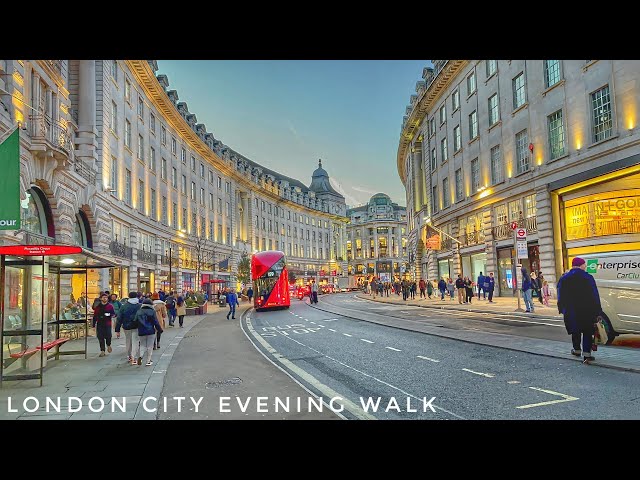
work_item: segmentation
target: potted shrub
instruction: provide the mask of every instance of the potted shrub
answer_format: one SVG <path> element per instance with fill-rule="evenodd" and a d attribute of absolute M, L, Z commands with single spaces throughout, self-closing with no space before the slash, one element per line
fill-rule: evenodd
<path fill-rule="evenodd" d="M 189 315 L 196 315 L 197 313 L 197 305 L 195 301 L 190 297 L 185 301 L 186 309 L 186 314 Z"/>

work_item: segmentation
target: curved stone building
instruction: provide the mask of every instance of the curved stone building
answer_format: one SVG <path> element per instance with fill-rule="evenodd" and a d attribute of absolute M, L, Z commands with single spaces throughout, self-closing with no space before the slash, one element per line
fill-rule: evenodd
<path fill-rule="evenodd" d="M 285 251 L 290 269 L 299 276 L 311 276 L 320 271 L 342 273 L 345 248 L 346 205 L 343 197 L 330 187 L 328 173 L 320 166 L 313 173 L 310 186 L 258 164 L 216 139 L 180 99 L 165 75 L 157 74 L 157 62 L 141 60 L 0 60 L 0 137 L 20 122 L 23 228 L 19 232 L 0 232 L 2 243 L 57 243 L 81 245 L 120 265 L 108 270 L 90 272 L 87 288 L 90 297 L 105 289 L 125 296 L 129 290 L 153 291 L 158 289 L 197 290 L 216 277 L 236 285 L 236 269 L 240 257 L 258 250 L 275 249 Z M 72 281 L 72 292 L 76 299 L 84 290 L 84 283 Z"/>
<path fill-rule="evenodd" d="M 480 273 L 494 272 L 500 295 L 513 295 L 516 263 L 541 272 L 553 288 L 557 279 L 570 265 L 570 258 L 582 254 L 640 249 L 640 155 L 640 135 L 637 127 L 640 113 L 639 60 L 433 60 L 433 67 L 425 68 L 404 116 L 397 158 L 398 173 L 406 188 L 411 250 L 416 254 L 412 272 L 418 277 L 469 275 L 475 277 Z M 526 231 L 526 246 L 516 253 L 512 226 Z"/>
<path fill-rule="evenodd" d="M 353 287 L 360 285 L 366 280 L 370 280 L 374 276 L 379 277 L 386 281 L 400 280 L 407 277 L 409 273 L 408 264 L 407 224 L 406 209 L 393 202 L 387 194 L 379 193 L 372 196 L 367 204 L 347 210 L 347 215 L 350 219 L 347 229 L 347 237 L 346 248 L 348 264 L 349 285 Z"/>

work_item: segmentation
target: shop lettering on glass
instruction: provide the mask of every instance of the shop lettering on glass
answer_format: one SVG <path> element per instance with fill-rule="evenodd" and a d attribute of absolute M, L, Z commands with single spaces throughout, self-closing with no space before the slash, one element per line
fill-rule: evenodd
<path fill-rule="evenodd" d="M 578 203 L 581 199 L 572 202 L 565 208 L 567 236 L 568 240 L 616 234 L 633 233 L 639 229 L 638 219 L 640 215 L 640 196 L 632 195 L 587 202 Z"/>

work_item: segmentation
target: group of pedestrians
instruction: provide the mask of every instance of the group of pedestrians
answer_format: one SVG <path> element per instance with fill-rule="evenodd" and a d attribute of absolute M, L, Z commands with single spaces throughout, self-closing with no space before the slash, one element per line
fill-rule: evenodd
<path fill-rule="evenodd" d="M 160 291 L 146 295 L 136 292 L 130 292 L 126 301 L 119 301 L 116 294 L 111 294 L 107 291 L 101 293 L 93 305 L 93 317 L 92 324 L 95 328 L 100 347 L 100 357 L 104 357 L 106 352 L 111 353 L 112 328 L 115 320 L 115 326 L 116 338 L 120 338 L 120 331 L 124 331 L 127 353 L 127 360 L 133 365 L 141 365 L 146 354 L 146 366 L 153 365 L 152 354 L 153 350 L 159 349 L 161 336 L 167 324 L 172 328 L 177 317 L 179 321 L 179 326 L 183 328 L 186 311 L 186 303 L 184 298 L 173 292 L 167 293 Z"/>

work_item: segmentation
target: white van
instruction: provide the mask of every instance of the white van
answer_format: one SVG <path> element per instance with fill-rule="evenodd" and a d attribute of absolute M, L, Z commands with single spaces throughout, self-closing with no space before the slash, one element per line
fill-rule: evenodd
<path fill-rule="evenodd" d="M 610 321 L 616 333 L 620 334 L 627 333 L 640 334 L 640 251 L 619 252 L 579 255 L 586 261 L 587 267 L 586 271 L 594 277 L 599 293 L 603 311 Z"/>

